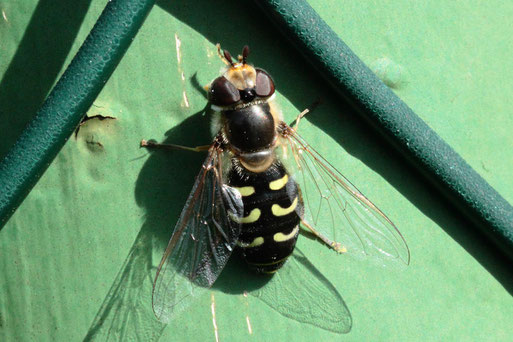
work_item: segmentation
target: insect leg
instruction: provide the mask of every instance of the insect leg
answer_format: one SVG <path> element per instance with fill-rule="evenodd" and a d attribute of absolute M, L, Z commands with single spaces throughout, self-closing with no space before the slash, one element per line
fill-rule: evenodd
<path fill-rule="evenodd" d="M 296 118 L 289 126 L 294 128 L 297 132 L 300 120 L 306 115 L 311 112 L 321 103 L 321 99 L 319 98 L 307 108 L 300 113 Z"/>
<path fill-rule="evenodd" d="M 307 228 L 311 231 L 310 232 L 320 239 L 323 242 L 331 248 L 335 250 L 335 251 L 339 253 L 343 253 L 347 252 L 347 249 L 343 246 L 342 246 L 340 242 L 336 242 L 332 241 L 325 236 L 319 232 L 308 223 L 302 219 L 301 218 L 301 223 Z"/>
<path fill-rule="evenodd" d="M 205 145 L 193 147 L 184 146 L 180 145 L 172 144 L 160 144 L 152 141 L 148 141 L 143 139 L 140 143 L 140 147 L 151 148 L 156 148 L 170 150 L 185 150 L 189 151 L 198 152 L 207 151 L 210 147 L 212 145 Z"/>

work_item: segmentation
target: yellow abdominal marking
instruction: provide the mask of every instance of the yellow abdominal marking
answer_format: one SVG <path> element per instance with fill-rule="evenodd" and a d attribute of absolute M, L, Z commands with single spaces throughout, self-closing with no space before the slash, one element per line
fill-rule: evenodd
<path fill-rule="evenodd" d="M 252 186 L 247 186 L 243 187 L 232 187 L 235 189 L 239 191 L 241 195 L 241 196 L 246 197 L 244 196 L 249 196 L 255 193 L 255 188 Z"/>
<path fill-rule="evenodd" d="M 286 235 L 280 232 L 274 234 L 273 238 L 275 242 L 283 242 L 291 239 L 295 237 L 295 236 L 299 230 L 299 226 L 297 226 L 288 234 L 286 234 Z"/>
<path fill-rule="evenodd" d="M 250 212 L 248 216 L 240 218 L 235 216 L 234 214 L 230 212 L 229 215 L 232 220 L 238 223 L 252 223 L 257 221 L 260 217 L 261 213 L 260 209 L 256 208 Z"/>
<path fill-rule="evenodd" d="M 264 238 L 262 237 L 257 237 L 250 243 L 249 244 L 241 242 L 237 242 L 237 244 L 239 247 L 246 248 L 256 247 L 262 245 L 264 242 Z"/>
<path fill-rule="evenodd" d="M 280 179 L 275 180 L 269 183 L 269 188 L 272 190 L 278 190 L 284 187 L 288 181 L 288 176 L 286 173 L 285 176 Z"/>
<path fill-rule="evenodd" d="M 278 270 L 277 268 L 276 270 L 268 271 L 263 271 L 263 273 L 269 274 L 273 274 L 277 272 Z"/>
<path fill-rule="evenodd" d="M 283 208 L 281 207 L 277 204 L 273 204 L 271 209 L 274 216 L 283 216 L 289 214 L 295 210 L 298 202 L 298 197 L 296 197 L 291 205 L 287 208 Z"/>
<path fill-rule="evenodd" d="M 274 265 L 278 263 L 283 262 L 287 257 L 268 263 L 251 263 L 251 265 L 260 266 L 267 266 Z"/>

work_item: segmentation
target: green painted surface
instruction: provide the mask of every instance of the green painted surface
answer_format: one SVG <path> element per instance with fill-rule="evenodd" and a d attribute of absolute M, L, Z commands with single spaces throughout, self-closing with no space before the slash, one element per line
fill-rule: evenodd
<path fill-rule="evenodd" d="M 274 32 L 237 1 L 215 4 L 205 1 L 185 4 L 160 0 L 89 113 L 117 116 L 117 121 L 88 122 L 66 146 L 0 234 L 0 340 L 80 340 L 87 336 L 98 339 L 128 337 L 141 340 L 215 340 L 211 296 L 201 298 L 165 328 L 152 319 L 150 304 L 151 283 L 155 268 L 201 163 L 202 156 L 183 152 L 150 154 L 137 148 L 141 137 L 192 145 L 208 143 L 208 119 L 201 114 L 206 102 L 199 88 L 217 75 L 222 65 L 213 47 L 217 41 L 235 54 L 246 43 L 252 47 L 251 61 L 273 74 L 279 92 L 278 101 L 288 121 L 322 94 L 324 102 L 301 128 L 304 136 L 395 221 L 407 239 L 412 253 L 412 263 L 406 270 L 388 270 L 338 255 L 306 237 L 297 244 L 317 271 L 300 263 L 313 278 L 307 289 L 329 280 L 344 299 L 353 316 L 353 330 L 342 336 L 280 315 L 301 293 L 288 291 L 279 284 L 271 298 L 282 307 L 268 307 L 265 297 L 248 296 L 232 291 L 246 276 L 230 270 L 214 293 L 217 330 L 220 341 L 288 339 L 303 340 L 508 340 L 511 336 L 513 309 L 511 273 L 467 229 L 468 223 L 454 215 L 454 210 L 437 196 L 348 109 L 329 93 L 318 78 Z M 377 74 L 509 201 L 513 201 L 513 178 L 508 174 L 513 164 L 511 144 L 512 72 L 508 65 L 513 5 L 495 1 L 464 1 L 448 5 L 440 0 L 426 4 L 404 1 L 392 3 L 348 1 L 311 1 L 312 6 Z M 65 10 L 64 1 L 0 1 L 1 73 L 0 93 L 2 156 L 76 51 L 103 8 L 105 1 L 81 1 Z M 320 301 L 338 302 L 319 285 Z M 297 309 L 296 320 L 308 317 Z"/>

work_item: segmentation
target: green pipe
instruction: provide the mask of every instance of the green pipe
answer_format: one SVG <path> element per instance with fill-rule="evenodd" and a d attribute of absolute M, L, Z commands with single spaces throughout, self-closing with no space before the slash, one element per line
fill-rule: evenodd
<path fill-rule="evenodd" d="M 0 164 L 0 229 L 4 225 L 45 171 L 77 126 L 109 78 L 129 46 L 156 0 L 110 0 L 80 49 L 32 121 L 23 132 Z"/>
<path fill-rule="evenodd" d="M 281 31 L 330 84 L 337 93 L 341 95 L 355 107 L 359 113 L 397 149 L 468 218 L 509 258 L 513 258 L 513 207 L 502 197 L 446 143 L 382 82 L 370 70 L 304 0 L 255 0 L 256 4 L 262 8 L 264 13 L 270 16 Z"/>

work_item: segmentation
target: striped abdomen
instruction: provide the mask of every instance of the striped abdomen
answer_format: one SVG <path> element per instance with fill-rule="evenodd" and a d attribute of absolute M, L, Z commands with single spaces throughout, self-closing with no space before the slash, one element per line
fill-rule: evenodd
<path fill-rule="evenodd" d="M 296 182 L 288 174 L 281 162 L 276 161 L 265 172 L 253 173 L 243 169 L 231 169 L 228 179 L 228 184 L 239 189 L 244 203 L 244 215 L 241 220 L 241 232 L 238 244 L 242 249 L 246 261 L 256 272 L 272 273 L 280 268 L 294 249 L 298 237 L 300 217 L 298 213 L 302 213 L 303 205 Z"/>

